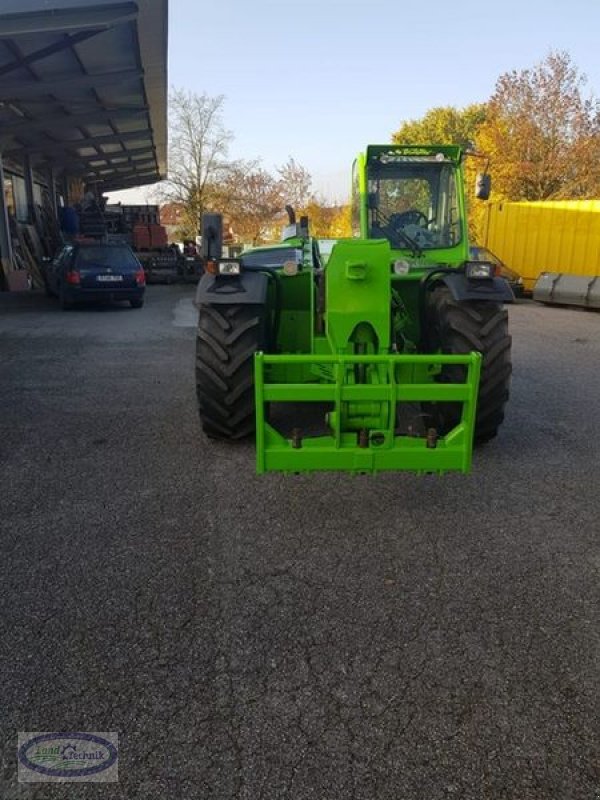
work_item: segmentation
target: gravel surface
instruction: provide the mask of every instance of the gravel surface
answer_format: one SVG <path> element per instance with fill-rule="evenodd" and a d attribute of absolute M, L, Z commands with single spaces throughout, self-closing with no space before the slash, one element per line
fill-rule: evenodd
<path fill-rule="evenodd" d="M 0 798 L 70 798 L 298 800 L 596 800 L 600 795 L 599 452 L 600 314 L 523 303 L 510 308 L 514 350 L 513 392 L 507 420 L 497 440 L 477 451 L 471 476 L 255 476 L 253 443 L 230 446 L 208 442 L 199 431 L 193 385 L 194 315 L 191 287 L 149 287 L 145 308 L 92 307 L 65 313 L 39 294 L 0 298 L 1 461 L 0 640 Z M 16 731 L 118 731 L 120 741 L 119 784 L 19 785 L 16 780 Z"/>

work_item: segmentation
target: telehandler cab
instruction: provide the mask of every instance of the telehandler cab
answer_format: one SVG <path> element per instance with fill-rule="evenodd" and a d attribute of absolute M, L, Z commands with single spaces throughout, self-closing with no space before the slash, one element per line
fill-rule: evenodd
<path fill-rule="evenodd" d="M 222 258 L 222 224 L 220 214 L 206 214 L 203 219 L 203 244 L 206 272 L 198 285 L 195 302 L 199 310 L 196 370 L 198 407 L 203 428 L 208 437 L 236 440 L 256 432 L 257 471 L 306 472 L 332 470 L 366 473 L 404 469 L 420 473 L 469 472 L 473 445 L 493 438 L 503 420 L 511 373 L 511 342 L 504 302 L 513 299 L 509 285 L 486 262 L 470 262 L 462 164 L 465 154 L 458 146 L 371 145 L 355 161 L 353 171 L 352 219 L 355 238 L 338 240 L 325 264 L 304 216 L 298 223 L 292 209 L 280 244 L 248 250 L 237 259 Z M 482 200 L 489 196 L 489 175 L 478 175 L 476 194 Z"/>

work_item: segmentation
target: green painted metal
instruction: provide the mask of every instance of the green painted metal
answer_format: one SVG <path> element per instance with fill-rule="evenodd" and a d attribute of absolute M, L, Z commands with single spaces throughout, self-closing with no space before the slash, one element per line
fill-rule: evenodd
<path fill-rule="evenodd" d="M 366 348 L 371 344 L 374 351 L 388 351 L 390 334 L 391 294 L 390 269 L 391 252 L 388 240 L 370 240 L 353 239 L 339 241 L 334 248 L 325 270 L 327 307 L 325 317 L 327 334 L 332 352 L 352 352 L 357 339 L 363 338 Z M 369 325 L 373 336 L 360 329 L 360 325 Z"/>
<path fill-rule="evenodd" d="M 462 356 L 438 355 L 369 355 L 291 356 L 257 353 L 255 357 L 256 440 L 257 472 L 261 474 L 268 471 L 301 472 L 341 470 L 359 473 L 373 473 L 392 470 L 441 473 L 449 471 L 469 472 L 471 465 L 472 444 L 481 359 L 481 354 L 475 352 Z M 463 406 L 460 422 L 453 430 L 433 443 L 426 435 L 397 435 L 397 404 L 402 403 L 459 402 Z M 287 439 L 266 420 L 265 408 L 268 403 L 287 403 L 294 405 L 301 402 L 326 403 L 333 405 L 330 435 L 304 437 L 300 430 Z M 308 384 L 272 382 L 268 370 L 290 361 L 312 365 L 319 363 L 333 368 L 331 380 Z M 427 382 L 413 383 L 397 380 L 400 374 L 417 368 L 433 371 L 446 364 L 462 365 L 466 368 L 465 382 L 456 384 Z M 377 425 L 362 433 L 363 428 L 353 432 L 344 422 L 349 416 L 352 405 L 358 406 L 379 406 Z M 379 379 L 376 383 L 355 384 L 350 379 L 360 366 L 375 368 Z"/>
<path fill-rule="evenodd" d="M 323 270 L 318 261 L 313 240 L 297 236 L 298 228 L 278 246 L 253 250 L 257 253 L 292 247 L 301 255 L 296 274 L 270 270 L 267 310 L 271 339 L 266 351 L 255 356 L 256 441 L 257 471 L 307 472 L 329 470 L 374 473 L 391 469 L 439 473 L 470 470 L 481 357 L 477 352 L 458 356 L 418 352 L 421 338 L 419 306 L 420 280 L 434 266 L 458 267 L 469 257 L 461 150 L 451 146 L 407 146 L 371 145 L 357 158 L 353 170 L 353 226 L 360 238 L 338 240 Z M 369 192 L 389 175 L 401 175 L 405 164 L 407 176 L 429 175 L 431 193 L 443 180 L 430 177 L 443 167 L 447 187 L 453 186 L 452 236 L 445 244 L 441 234 L 426 248 L 390 245 L 391 236 L 370 238 L 374 207 Z M 420 404 L 451 401 L 462 405 L 460 421 L 452 431 L 438 438 L 424 429 L 401 432 L 397 416 L 404 404 Z M 270 404 L 289 406 L 284 413 L 293 420 L 301 404 L 326 404 L 325 434 L 314 435 L 300 430 L 282 433 L 268 420 Z M 443 367 L 450 364 L 464 366 L 465 383 L 436 382 Z M 450 188 L 444 201 L 435 200 L 439 221 L 443 203 L 449 204 Z"/>
<path fill-rule="evenodd" d="M 407 159 L 406 163 L 411 164 L 410 159 L 422 159 L 430 163 L 441 154 L 452 167 L 456 188 L 456 197 L 458 216 L 460 221 L 461 233 L 460 241 L 453 247 L 442 247 L 429 250 L 418 257 L 413 257 L 406 248 L 393 249 L 395 258 L 407 259 L 411 265 L 411 274 L 397 278 L 400 282 L 418 280 L 426 269 L 439 264 L 459 267 L 469 256 L 469 251 L 463 165 L 463 152 L 460 147 L 452 145 L 384 145 L 368 145 L 365 154 L 361 154 L 357 160 L 360 215 L 360 235 L 364 238 L 369 238 L 368 207 L 368 186 L 369 172 L 375 160 L 383 154 L 397 154 L 399 158 Z"/>

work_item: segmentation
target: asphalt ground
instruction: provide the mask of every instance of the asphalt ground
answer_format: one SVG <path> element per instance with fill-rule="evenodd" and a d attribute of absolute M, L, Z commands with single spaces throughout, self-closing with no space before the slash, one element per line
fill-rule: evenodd
<path fill-rule="evenodd" d="M 193 386 L 194 316 L 191 287 L 154 286 L 143 310 L 101 306 L 61 313 L 56 302 L 35 294 L 0 298 L 1 409 L 0 672 L 0 798 L 69 798 L 301 800 L 596 800 L 600 795 L 600 583 L 599 520 L 600 314 L 520 303 L 510 309 L 514 349 L 513 395 L 500 437 L 476 453 L 471 476 L 255 476 L 252 442 L 231 446 L 207 441 L 200 432 Z M 17 784 L 16 774 L 17 731 L 118 731 L 120 746 L 118 784 Z"/>

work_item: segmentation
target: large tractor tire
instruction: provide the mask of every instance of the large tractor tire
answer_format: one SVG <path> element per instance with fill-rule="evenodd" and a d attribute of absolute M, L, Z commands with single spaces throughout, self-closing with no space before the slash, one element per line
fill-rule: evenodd
<path fill-rule="evenodd" d="M 476 350 L 483 355 L 474 437 L 475 444 L 482 444 L 495 437 L 504 419 L 504 409 L 509 397 L 511 370 L 511 338 L 508 332 L 508 313 L 500 303 L 475 301 L 456 302 L 447 287 L 437 287 L 429 294 L 427 311 L 428 335 L 431 351 L 452 354 L 463 354 Z M 442 436 L 453 428 L 460 420 L 461 406 L 455 403 L 430 403 L 423 409 L 430 418 L 426 424 L 433 424 Z M 464 366 L 446 366 L 437 378 L 439 382 L 459 382 L 464 380 Z"/>
<path fill-rule="evenodd" d="M 199 414 L 204 432 L 213 439 L 236 440 L 252 434 L 255 429 L 254 374 L 254 353 L 263 348 L 265 323 L 263 307 L 258 305 L 202 305 L 199 311 L 196 354 L 196 383 Z"/>

